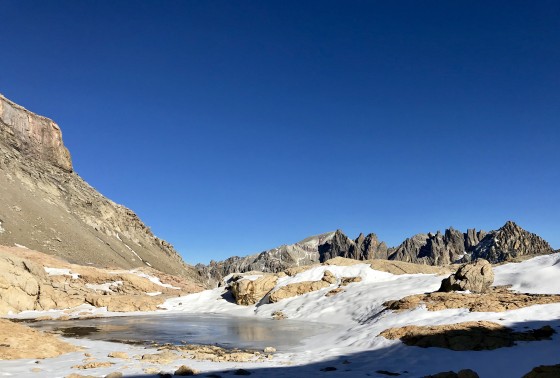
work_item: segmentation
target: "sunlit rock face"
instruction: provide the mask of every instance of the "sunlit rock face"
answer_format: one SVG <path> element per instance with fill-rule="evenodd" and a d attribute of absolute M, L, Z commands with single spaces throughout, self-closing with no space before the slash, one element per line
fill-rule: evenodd
<path fill-rule="evenodd" d="M 21 152 L 23 156 L 28 157 L 47 162 L 68 172 L 72 172 L 73 168 L 70 153 L 63 143 L 61 130 L 57 124 L 48 118 L 40 116 L 31 112 L 0 95 L 0 130 L 3 141 L 12 147 Z"/>

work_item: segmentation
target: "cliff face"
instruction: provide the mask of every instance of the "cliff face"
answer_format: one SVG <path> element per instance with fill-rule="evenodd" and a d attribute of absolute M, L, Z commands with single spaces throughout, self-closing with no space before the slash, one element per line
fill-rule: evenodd
<path fill-rule="evenodd" d="M 332 258 L 339 257 L 349 258 L 359 260 L 382 259 L 387 259 L 388 248 L 384 242 L 380 242 L 375 234 L 371 233 L 366 236 L 361 234 L 354 240 L 352 240 L 345 235 L 341 230 L 337 230 L 332 238 L 318 247 L 320 256 L 320 263 Z"/>
<path fill-rule="evenodd" d="M 466 233 L 461 232 L 452 228 L 448 228 L 442 234 L 439 230 L 435 233 L 423 234 L 419 234 L 407 239 L 390 254 L 389 259 L 394 260 L 431 265 L 446 265 L 458 262 L 468 255 L 486 234 L 484 231 L 477 231 L 473 229 L 469 229 Z"/>
<path fill-rule="evenodd" d="M 171 245 L 155 236 L 133 211 L 115 203 L 103 196 L 73 172 L 70 155 L 63 143 L 60 129 L 53 121 L 32 113 L 0 96 L 0 244 L 9 246 L 20 245 L 45 253 L 61 257 L 72 263 L 105 267 L 134 268 L 144 266 L 152 267 L 166 273 L 180 275 L 200 280 L 198 273 L 194 268 L 185 264 Z"/>
<path fill-rule="evenodd" d="M 68 172 L 72 172 L 73 168 L 69 151 L 63 144 L 61 131 L 58 125 L 49 119 L 35 114 L 16 104 L 0 95 L 0 110 L 1 136 L 4 143 L 20 152 L 23 156 L 47 162 Z"/>

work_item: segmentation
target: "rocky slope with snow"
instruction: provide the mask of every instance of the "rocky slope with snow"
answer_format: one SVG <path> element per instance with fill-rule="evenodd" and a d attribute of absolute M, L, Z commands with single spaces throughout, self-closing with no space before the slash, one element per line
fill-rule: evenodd
<path fill-rule="evenodd" d="M 193 267 L 186 265 L 171 245 L 155 236 L 133 211 L 106 198 L 87 183 L 73 171 L 70 154 L 64 145 L 60 128 L 51 120 L 31 112 L 0 95 L 0 245 L 14 246 L 19 245 L 60 257 L 70 262 L 85 265 L 108 266 L 124 268 L 151 267 L 170 274 L 175 274 L 199 280 L 199 274 Z"/>
<path fill-rule="evenodd" d="M 297 321 L 313 322 L 322 328 L 321 334 L 302 336 L 297 345 L 281 347 L 265 332 L 261 334 L 252 329 L 243 330 L 248 336 L 265 339 L 271 350 L 279 347 L 277 351 L 248 354 L 242 358 L 218 360 L 214 353 L 185 353 L 183 345 L 159 347 L 112 343 L 83 339 L 63 339 L 68 343 L 85 348 L 82 352 L 72 352 L 56 358 L 41 360 L 39 367 L 32 360 L 0 361 L 0 370 L 13 376 L 33 377 L 38 367 L 43 376 L 68 376 L 73 373 L 80 373 L 87 365 L 87 375 L 103 377 L 112 372 L 135 376 L 157 376 L 158 372 L 173 373 L 184 365 L 205 375 L 250 375 L 256 377 L 304 377 L 309 376 L 354 377 L 359 376 L 456 377 L 458 372 L 471 373 L 464 377 L 536 377 L 527 374 L 557 365 L 560 336 L 560 254 L 550 254 L 529 259 L 519 263 L 508 263 L 493 268 L 494 283 L 481 294 L 462 291 L 438 292 L 444 275 L 414 273 L 392 274 L 356 260 L 338 258 L 321 265 L 299 269 L 294 275 L 279 274 L 264 295 L 283 294 L 274 300 L 259 300 L 252 304 L 237 305 L 228 298 L 228 288 L 223 287 L 165 300 L 158 313 L 166 317 L 189 315 L 240 317 L 251 320 L 275 318 L 275 322 L 291 322 L 289 327 L 299 327 Z M 442 269 L 425 265 L 383 260 L 373 260 L 415 268 Z M 63 315 L 77 316 L 85 308 L 79 308 L 47 313 L 52 316 Z M 45 311 L 12 316 L 21 318 L 43 316 Z M 242 279 L 255 281 L 267 275 L 249 274 Z M 88 313 L 103 315 L 102 309 L 90 308 Z M 180 333 L 180 329 L 173 328 L 171 332 Z M 138 322 L 146 322 L 139 315 Z M 302 328 L 310 323 L 299 323 Z"/>

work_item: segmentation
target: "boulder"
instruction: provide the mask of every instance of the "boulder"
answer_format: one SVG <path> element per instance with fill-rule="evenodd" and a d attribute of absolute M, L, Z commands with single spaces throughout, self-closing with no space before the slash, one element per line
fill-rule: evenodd
<path fill-rule="evenodd" d="M 242 305 L 252 305 L 258 302 L 275 287 L 278 277 L 271 275 L 265 275 L 255 279 L 243 278 L 239 279 L 234 282 L 232 282 L 230 288 L 233 296 L 237 304 Z"/>
<path fill-rule="evenodd" d="M 462 265 L 454 274 L 443 280 L 439 292 L 462 291 L 469 291 L 475 293 L 483 293 L 493 284 L 494 276 L 491 264 L 487 261 L 483 259 L 479 259 L 474 262 Z"/>

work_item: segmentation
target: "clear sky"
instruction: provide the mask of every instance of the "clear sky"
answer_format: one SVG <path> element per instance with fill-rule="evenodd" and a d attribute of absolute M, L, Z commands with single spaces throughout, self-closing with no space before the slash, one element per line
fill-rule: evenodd
<path fill-rule="evenodd" d="M 104 195 L 135 210 L 157 235 L 173 243 L 189 264 L 249 254 L 339 228 L 354 238 L 360 232 L 373 232 L 393 246 L 412 234 L 449 227 L 495 229 L 511 219 L 560 247 L 560 1 L 216 1 L 2 1 L 0 8 L 0 93 L 31 110 L 54 119 L 61 127 L 78 173 Z"/>

